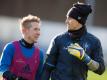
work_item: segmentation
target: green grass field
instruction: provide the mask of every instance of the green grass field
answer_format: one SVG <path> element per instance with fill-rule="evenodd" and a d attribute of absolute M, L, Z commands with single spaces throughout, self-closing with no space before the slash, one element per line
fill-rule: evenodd
<path fill-rule="evenodd" d="M 105 74 L 99 75 L 94 73 L 90 71 L 89 71 L 88 75 L 88 79 L 86 80 L 107 80 L 107 67 L 106 70 L 104 73 Z"/>

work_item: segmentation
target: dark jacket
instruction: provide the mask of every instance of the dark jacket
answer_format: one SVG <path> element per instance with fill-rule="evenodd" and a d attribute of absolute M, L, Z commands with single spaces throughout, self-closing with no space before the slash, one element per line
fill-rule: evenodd
<path fill-rule="evenodd" d="M 105 68 L 104 63 L 102 49 L 101 44 L 98 38 L 97 38 L 91 34 L 89 33 L 85 30 L 83 34 L 82 33 L 81 37 L 75 38 L 77 39 L 72 38 L 71 34 L 68 32 L 62 33 L 64 34 L 59 35 L 53 39 L 51 44 L 49 48 L 47 53 L 49 53 L 49 55 L 46 61 L 44 69 L 43 74 L 46 74 L 47 77 L 51 76 L 51 80 L 87 80 L 87 78 L 88 66 L 86 64 L 75 57 L 68 53 L 67 48 L 70 44 L 75 43 L 77 43 L 84 48 L 85 51 L 91 58 L 92 59 L 99 63 L 100 65 L 99 69 L 95 71 L 94 72 L 100 75 L 104 72 Z M 45 75 L 43 80 L 47 80 L 49 79 L 45 79 Z M 47 64 L 48 66 L 48 67 L 46 66 Z"/>

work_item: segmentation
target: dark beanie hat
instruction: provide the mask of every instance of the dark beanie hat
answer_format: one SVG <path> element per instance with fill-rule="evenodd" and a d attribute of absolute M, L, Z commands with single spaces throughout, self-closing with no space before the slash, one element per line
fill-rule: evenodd
<path fill-rule="evenodd" d="M 78 3 L 80 2 L 73 4 L 73 7 L 68 11 L 67 16 L 67 17 L 71 17 L 75 19 L 80 23 L 83 25 L 85 24 L 88 16 L 92 11 L 91 6 L 83 3 Z"/>

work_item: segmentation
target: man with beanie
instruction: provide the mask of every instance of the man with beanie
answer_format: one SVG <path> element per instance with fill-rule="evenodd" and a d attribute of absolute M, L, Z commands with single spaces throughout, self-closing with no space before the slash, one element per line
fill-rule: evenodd
<path fill-rule="evenodd" d="M 91 6 L 83 3 L 75 3 L 71 9 L 68 12 L 66 18 L 67 16 L 66 22 L 68 31 L 64 32 L 64 33 L 57 36 L 53 39 L 51 43 L 47 52 L 49 54 L 46 60 L 43 70 L 41 78 L 41 80 L 49 80 L 51 77 L 51 80 L 87 80 L 87 74 L 88 70 L 90 70 L 97 74 L 102 75 L 105 70 L 105 68 L 103 56 L 101 44 L 98 38 L 97 38 L 93 35 L 87 32 L 87 30 L 85 24 L 88 16 L 92 11 Z"/>

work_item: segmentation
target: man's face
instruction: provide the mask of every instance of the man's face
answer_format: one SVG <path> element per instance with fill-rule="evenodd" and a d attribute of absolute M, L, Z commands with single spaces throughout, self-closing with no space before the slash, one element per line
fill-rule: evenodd
<path fill-rule="evenodd" d="M 70 17 L 67 17 L 66 22 L 65 22 L 67 26 L 68 30 L 77 30 L 81 28 L 82 26 L 78 21 Z"/>
<path fill-rule="evenodd" d="M 40 35 L 40 24 L 36 22 L 32 22 L 29 24 L 33 27 L 27 28 L 26 28 L 24 37 L 25 36 L 29 42 L 33 43 L 37 42 L 38 39 Z"/>

